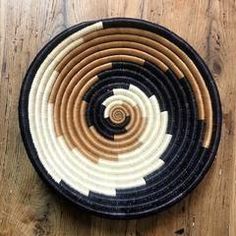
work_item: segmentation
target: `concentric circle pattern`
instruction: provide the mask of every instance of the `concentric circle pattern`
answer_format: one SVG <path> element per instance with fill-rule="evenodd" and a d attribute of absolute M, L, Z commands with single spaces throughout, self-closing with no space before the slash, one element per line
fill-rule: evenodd
<path fill-rule="evenodd" d="M 162 210 L 181 199 L 196 186 L 210 166 L 216 153 L 220 136 L 221 122 L 221 111 L 218 93 L 214 82 L 206 66 L 196 52 L 185 42 L 173 33 L 158 25 L 135 19 L 117 18 L 79 24 L 63 32 L 47 44 L 39 53 L 29 69 L 22 86 L 19 110 L 21 131 L 29 157 L 40 175 L 61 194 L 82 208 L 101 215 L 119 218 L 134 218 Z"/>

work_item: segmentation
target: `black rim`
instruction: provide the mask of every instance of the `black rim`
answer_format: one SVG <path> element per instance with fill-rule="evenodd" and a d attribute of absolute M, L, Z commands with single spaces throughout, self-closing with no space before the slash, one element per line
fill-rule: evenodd
<path fill-rule="evenodd" d="M 55 182 L 46 171 L 39 159 L 32 139 L 29 127 L 28 110 L 28 99 L 33 79 L 39 67 L 49 53 L 62 41 L 67 37 L 77 31 L 95 22 L 95 21 L 82 23 L 69 28 L 58 35 L 54 38 L 40 51 L 31 64 L 27 72 L 22 85 L 19 103 L 19 121 L 22 138 L 28 155 L 33 165 L 43 180 L 55 189 L 59 193 L 82 209 L 95 214 L 111 218 L 122 218 L 120 219 L 136 218 L 149 215 L 163 210 L 174 204 L 184 198 L 187 194 L 193 190 L 205 175 L 214 160 L 220 140 L 222 117 L 220 99 L 216 85 L 209 70 L 204 62 L 196 52 L 189 44 L 172 32 L 165 28 L 159 25 L 151 23 L 146 21 L 128 18 L 113 18 L 102 20 L 104 28 L 121 27 L 132 27 L 150 31 L 162 36 L 172 42 L 188 55 L 188 56 L 194 63 L 204 79 L 210 95 L 213 109 L 213 137 L 210 146 L 208 150 L 201 148 L 200 152 L 197 156 L 199 159 L 206 158 L 203 163 L 199 163 L 195 170 L 197 175 L 195 175 L 193 179 L 190 179 L 184 187 L 181 187 L 177 194 L 174 194 L 170 197 L 160 198 L 160 203 L 154 207 L 144 208 L 140 207 L 140 209 L 133 212 L 116 212 L 114 209 L 108 212 L 107 208 L 93 208 L 91 203 L 90 206 L 82 201 L 75 192 L 75 191 L 63 182 L 59 183 Z M 157 73 L 152 65 L 146 64 L 144 68 L 155 73 Z M 105 197 L 99 200 L 113 203 L 117 200 L 108 199 Z M 99 197 L 97 195 L 92 193 L 90 196 L 93 202 Z M 200 133 L 204 124 L 199 123 L 196 126 Z M 134 65 L 124 63 L 127 70 Z M 114 64 L 114 68 L 119 68 L 119 63 Z M 183 81 L 182 80 L 183 86 L 189 86 Z M 124 193 L 121 194 L 132 194 L 132 192 Z M 101 74 L 101 77 L 107 75 Z"/>

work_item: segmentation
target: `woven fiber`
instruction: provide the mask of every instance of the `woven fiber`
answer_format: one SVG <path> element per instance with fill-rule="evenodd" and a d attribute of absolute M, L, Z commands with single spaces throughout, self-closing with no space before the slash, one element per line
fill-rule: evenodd
<path fill-rule="evenodd" d="M 82 23 L 66 30 L 50 41 L 39 53 L 29 68 L 22 86 L 19 108 L 20 127 L 25 146 L 29 157 L 40 176 L 58 192 L 81 208 L 96 214 L 113 218 L 135 218 L 163 210 L 181 199 L 195 187 L 206 173 L 214 159 L 220 138 L 221 122 L 221 106 L 216 86 L 208 69 L 194 49 L 178 36 L 161 26 L 140 20 L 123 18 L 117 18 L 91 22 Z"/>

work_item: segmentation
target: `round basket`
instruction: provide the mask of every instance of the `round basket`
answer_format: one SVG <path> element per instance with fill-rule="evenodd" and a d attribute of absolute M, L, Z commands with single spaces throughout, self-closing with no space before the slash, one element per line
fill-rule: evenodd
<path fill-rule="evenodd" d="M 19 119 L 22 136 L 29 158 L 42 178 L 59 193 L 81 208 L 93 213 L 113 218 L 136 218 L 163 210 L 180 200 L 195 187 L 206 173 L 214 159 L 219 144 L 221 127 L 221 107 L 217 88 L 207 67 L 193 48 L 182 39 L 162 26 L 141 20 L 125 18 L 114 18 L 78 24 L 64 31 L 49 42 L 38 54 L 29 68 L 22 86 L 19 107 Z"/>

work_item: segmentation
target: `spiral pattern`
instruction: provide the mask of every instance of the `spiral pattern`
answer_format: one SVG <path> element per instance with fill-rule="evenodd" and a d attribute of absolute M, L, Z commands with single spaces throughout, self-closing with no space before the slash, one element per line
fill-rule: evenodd
<path fill-rule="evenodd" d="M 29 156 L 39 174 L 59 192 L 80 207 L 101 215 L 120 218 L 129 218 L 146 215 L 166 208 L 185 196 L 200 180 L 208 169 L 214 158 L 219 142 L 221 123 L 221 112 L 218 92 L 208 69 L 196 52 L 185 42 L 173 33 L 158 25 L 139 20 L 117 18 L 79 24 L 63 32 L 46 45 L 40 52 L 29 68 L 22 87 L 19 108 L 21 133 Z"/>

